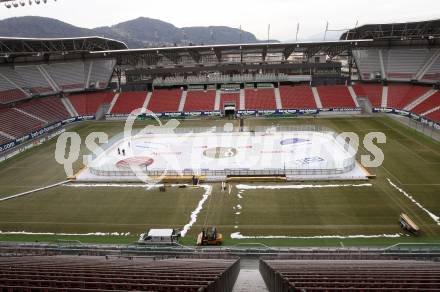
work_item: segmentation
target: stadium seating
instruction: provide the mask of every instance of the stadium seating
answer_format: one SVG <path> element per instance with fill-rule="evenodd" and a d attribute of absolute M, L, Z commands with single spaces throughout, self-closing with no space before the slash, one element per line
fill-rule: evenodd
<path fill-rule="evenodd" d="M 118 99 L 113 108 L 111 113 L 114 114 L 128 114 L 132 112 L 134 110 L 142 107 L 145 101 L 147 94 L 147 92 L 124 92 L 119 95 Z"/>
<path fill-rule="evenodd" d="M 436 92 L 436 93 L 429 97 L 428 99 L 421 103 L 411 110 L 413 112 L 418 114 L 422 114 L 430 110 L 439 106 L 440 106 L 440 92 Z"/>
<path fill-rule="evenodd" d="M 235 104 L 236 108 L 236 110 L 239 110 L 240 108 L 240 93 L 236 92 L 223 92 L 221 93 L 220 104 L 220 110 L 223 110 L 226 103 L 227 104 Z"/>
<path fill-rule="evenodd" d="M 403 109 L 407 105 L 424 94 L 428 92 L 431 88 L 427 87 L 410 85 L 404 84 L 393 84 L 388 86 L 388 102 L 387 106 L 393 108 Z"/>
<path fill-rule="evenodd" d="M 4 103 L 5 104 L 18 101 L 23 99 L 27 98 L 27 95 L 25 93 L 18 89 L 13 89 L 3 90 L 0 87 L 0 103 Z"/>
<path fill-rule="evenodd" d="M 84 62 L 71 62 L 69 63 L 55 63 L 48 65 L 43 65 L 43 66 L 60 88 L 60 89 L 64 91 L 75 90 L 83 90 L 85 87 L 85 82 L 86 80 Z"/>
<path fill-rule="evenodd" d="M 388 290 L 399 291 L 406 290 L 419 291 L 440 290 L 440 283 L 437 278 L 440 273 L 440 265 L 434 262 L 399 260 L 302 260 L 267 260 L 265 261 L 260 261 L 260 271 L 268 287 L 270 292 L 293 291 L 332 291 L 336 290 L 363 291 L 377 291 Z"/>
<path fill-rule="evenodd" d="M 440 81 L 440 56 L 432 65 L 422 78 L 422 80 L 433 81 Z"/>
<path fill-rule="evenodd" d="M 343 85 L 330 85 L 328 86 L 317 86 L 318 91 L 322 104 L 324 108 L 357 108 L 349 92 L 347 87 Z"/>
<path fill-rule="evenodd" d="M 381 107 L 382 97 L 383 86 L 379 84 L 355 84 L 352 86 L 357 96 L 362 97 L 368 97 L 373 107 Z"/>
<path fill-rule="evenodd" d="M 440 109 L 439 109 L 435 111 L 431 113 L 430 113 L 427 115 L 425 117 L 431 120 L 436 122 L 440 122 Z"/>
<path fill-rule="evenodd" d="M 54 93 L 54 91 L 48 82 L 43 75 L 38 69 L 37 65 L 31 65 L 27 66 L 19 66 L 15 67 L 15 70 L 22 78 L 31 92 L 34 94 L 43 94 Z"/>
<path fill-rule="evenodd" d="M 92 68 L 89 81 L 89 86 L 98 89 L 107 89 L 109 81 L 113 72 L 114 67 L 117 61 L 109 59 L 110 60 L 96 60 L 92 61 Z M 89 68 L 90 63 L 86 62 L 85 69 Z"/>
<path fill-rule="evenodd" d="M 245 89 L 245 105 L 247 110 L 274 110 L 277 108 L 276 105 L 274 89 L 260 89 L 256 90 L 252 89 Z"/>
<path fill-rule="evenodd" d="M 185 113 L 186 112 L 201 111 L 212 111 L 214 110 L 215 102 L 216 91 L 214 90 L 211 90 L 207 91 L 188 91 L 184 108 Z"/>
<path fill-rule="evenodd" d="M 16 138 L 19 138 L 35 130 L 42 128 L 45 124 L 44 122 L 26 115 L 20 112 L 13 109 L 7 108 L 9 109 L 0 109 L 0 119 L 1 131 L 7 134 Z"/>
<path fill-rule="evenodd" d="M 311 108 L 313 109 L 317 107 L 314 98 L 311 88 L 307 85 L 300 85 L 296 86 L 280 86 L 280 92 L 282 104 L 284 109 L 302 109 Z"/>
<path fill-rule="evenodd" d="M 17 108 L 37 117 L 44 120 L 49 124 L 70 118 L 70 116 L 65 107 L 61 101 L 59 97 L 47 97 L 45 98 L 34 99 L 28 102 L 18 105 Z"/>
<path fill-rule="evenodd" d="M 362 80 L 371 80 L 375 79 L 375 76 L 378 72 L 380 75 L 381 69 L 379 53 L 379 50 L 371 50 L 353 50 L 353 55 L 356 61 L 356 63 L 359 69 Z"/>
<path fill-rule="evenodd" d="M 104 257 L 64 257 L 6 257 L 0 258 L 0 285 L 4 291 L 132 291 L 156 291 L 160 292 L 175 291 L 191 292 L 208 291 L 231 291 L 239 271 L 239 260 L 194 260 L 190 259 L 180 260 L 154 260 L 146 258 L 129 258 L 131 259 Z"/>
<path fill-rule="evenodd" d="M 429 59 L 432 56 L 433 52 L 432 50 L 424 49 L 393 49 L 391 50 L 383 50 L 383 55 L 384 65 L 388 80 L 403 80 L 408 81 L 415 78 L 416 74 L 420 69 Z"/>
<path fill-rule="evenodd" d="M 180 100 L 181 100 L 182 92 L 180 89 L 157 89 L 159 90 L 154 90 L 148 106 L 147 106 L 149 110 L 155 113 L 170 112 L 177 112 L 179 108 Z"/>
<path fill-rule="evenodd" d="M 100 92 L 98 93 L 92 93 L 75 95 L 71 95 L 69 98 L 70 101 L 80 115 L 95 115 L 99 107 L 104 104 L 110 104 L 115 94 L 112 92 Z"/>

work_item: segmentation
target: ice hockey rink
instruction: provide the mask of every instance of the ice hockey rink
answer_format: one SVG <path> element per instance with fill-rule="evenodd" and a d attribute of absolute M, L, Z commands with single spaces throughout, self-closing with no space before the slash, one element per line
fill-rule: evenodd
<path fill-rule="evenodd" d="M 144 133 L 119 139 L 112 144 L 103 152 L 93 159 L 86 170 L 77 177 L 78 180 L 114 181 L 127 180 L 142 176 L 181 175 L 200 175 L 205 177 L 209 180 L 220 180 L 232 175 L 250 176 L 273 175 L 284 175 L 293 179 L 364 179 L 367 173 L 357 164 L 353 152 L 348 151 L 348 147 L 339 141 L 333 132 L 293 131 L 283 132 L 239 132 L 219 133 L 211 132 L 176 134 L 152 134 Z"/>

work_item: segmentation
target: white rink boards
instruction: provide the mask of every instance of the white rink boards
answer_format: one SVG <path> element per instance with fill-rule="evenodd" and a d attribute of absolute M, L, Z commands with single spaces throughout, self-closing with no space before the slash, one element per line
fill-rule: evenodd
<path fill-rule="evenodd" d="M 311 175 L 322 174 L 337 174 L 349 172 L 355 168 L 356 162 L 353 154 L 344 149 L 344 145 L 336 140 L 333 132 L 286 131 L 261 133 L 245 132 L 216 133 L 212 132 L 179 134 L 142 134 L 121 139 L 117 141 L 92 161 L 89 166 L 90 171 L 93 175 L 102 176 L 127 176 L 137 174 L 160 175 L 164 172 L 175 174 L 215 176 L 225 176 L 233 174 L 256 175 L 284 174 L 288 175 L 297 174 Z"/>

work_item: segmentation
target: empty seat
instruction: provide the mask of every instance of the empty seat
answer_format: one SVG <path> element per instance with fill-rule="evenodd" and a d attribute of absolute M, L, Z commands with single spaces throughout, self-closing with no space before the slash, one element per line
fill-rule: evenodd
<path fill-rule="evenodd" d="M 357 96 L 362 97 L 367 97 L 371 103 L 373 107 L 381 107 L 382 100 L 383 86 L 380 84 L 355 84 L 352 86 Z"/>
<path fill-rule="evenodd" d="M 275 98 L 274 89 L 245 89 L 245 103 L 246 109 L 251 110 L 274 110 L 277 108 Z"/>
<path fill-rule="evenodd" d="M 73 95 L 70 96 L 69 99 L 76 110 L 80 115 L 95 115 L 99 107 L 105 104 L 110 104 L 114 96 L 114 92 L 100 92 L 98 93 L 93 93 Z"/>
<path fill-rule="evenodd" d="M 311 109 L 317 108 L 315 100 L 310 86 L 306 85 L 301 85 L 297 86 L 280 86 L 280 92 L 282 104 L 284 109 L 304 109 L 313 108 Z"/>
<path fill-rule="evenodd" d="M 238 110 L 240 109 L 240 93 L 236 92 L 223 92 L 221 93 L 220 102 L 220 110 L 223 110 L 226 104 L 227 105 L 235 105 L 237 111 Z"/>
<path fill-rule="evenodd" d="M 426 112 L 439 106 L 440 106 L 440 93 L 439 91 L 437 92 L 428 98 L 428 99 L 421 103 L 411 110 L 413 112 L 418 114 L 422 114 Z"/>
<path fill-rule="evenodd" d="M 124 92 L 119 95 L 118 99 L 113 108 L 111 113 L 114 114 L 129 114 L 134 110 L 142 107 L 145 101 L 147 94 L 146 92 Z"/>
<path fill-rule="evenodd" d="M 350 93 L 347 87 L 343 85 L 330 85 L 328 86 L 318 86 L 317 88 L 322 104 L 324 108 L 357 108 Z"/>
<path fill-rule="evenodd" d="M 60 98 L 56 97 L 46 97 L 32 100 L 28 102 L 18 105 L 17 108 L 22 110 L 35 116 L 46 121 L 48 124 L 64 120 L 70 117 L 70 116 L 63 103 L 62 103 Z"/>
<path fill-rule="evenodd" d="M 188 91 L 184 108 L 185 113 L 186 112 L 201 111 L 212 111 L 214 110 L 215 102 L 216 91 L 214 90 L 211 90 L 207 91 Z"/>
<path fill-rule="evenodd" d="M 180 89 L 157 89 L 159 90 L 154 90 L 148 106 L 147 106 L 149 110 L 155 113 L 172 112 L 177 112 L 179 108 L 180 100 L 181 100 L 182 92 Z"/>

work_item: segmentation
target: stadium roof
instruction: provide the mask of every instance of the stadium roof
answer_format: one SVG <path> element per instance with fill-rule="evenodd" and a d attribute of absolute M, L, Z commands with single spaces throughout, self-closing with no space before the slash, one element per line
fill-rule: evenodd
<path fill-rule="evenodd" d="M 380 24 L 369 24 L 350 30 L 342 35 L 340 39 L 343 40 L 348 40 L 371 39 L 376 40 L 387 39 L 410 40 L 429 39 L 440 38 L 440 19 L 434 20 L 415 22 L 400 23 Z"/>
<path fill-rule="evenodd" d="M 120 50 L 127 49 L 126 44 L 120 41 L 101 37 L 94 36 L 92 37 L 66 38 L 24 38 L 4 37 L 0 37 L 0 54 L 7 55 L 25 55 L 39 53 L 78 52 L 83 51 L 87 52 L 91 51 Z"/>
<path fill-rule="evenodd" d="M 113 50 L 97 52 L 92 52 L 92 54 L 105 54 L 108 56 L 137 56 L 141 55 L 148 56 L 165 56 L 171 60 L 175 60 L 183 55 L 188 55 L 197 61 L 203 55 L 215 55 L 220 61 L 223 55 L 232 54 L 261 54 L 265 58 L 268 54 L 281 53 L 287 58 L 293 53 L 304 53 L 310 57 L 322 52 L 332 56 L 336 56 L 349 49 L 357 46 L 361 43 L 368 43 L 372 40 L 350 40 L 348 41 L 334 41 L 312 42 L 286 43 L 264 43 L 242 44 L 208 45 L 198 46 L 170 47 L 135 49 Z"/>

